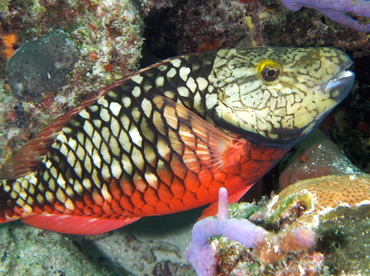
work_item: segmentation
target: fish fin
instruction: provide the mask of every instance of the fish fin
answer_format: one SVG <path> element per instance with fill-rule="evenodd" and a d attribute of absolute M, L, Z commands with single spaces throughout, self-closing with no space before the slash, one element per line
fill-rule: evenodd
<path fill-rule="evenodd" d="M 23 176 L 33 172 L 43 159 L 49 151 L 56 137 L 71 118 L 71 112 L 70 112 L 56 120 L 55 122 L 45 128 L 40 132 L 32 139 L 28 142 L 17 152 L 4 163 L 0 171 L 0 179 L 15 179 Z M 79 112 L 74 112 L 73 116 Z"/>
<path fill-rule="evenodd" d="M 162 96 L 157 95 L 153 97 L 153 101 L 160 110 L 163 115 L 166 122 L 169 127 L 168 134 L 173 149 L 181 155 L 185 164 L 189 169 L 199 173 L 201 178 L 205 168 L 208 169 L 214 174 L 229 166 L 238 163 L 235 160 L 229 161 L 234 158 L 239 159 L 235 156 L 240 154 L 240 150 L 231 153 L 231 149 L 238 143 L 243 143 L 244 139 L 238 139 L 221 131 L 210 123 L 182 105 Z M 164 128 L 158 124 L 163 124 L 163 119 L 157 122 L 156 126 Z"/>
<path fill-rule="evenodd" d="M 136 221 L 141 218 L 139 217 L 134 218 L 118 219 L 93 218 L 80 216 L 62 215 L 58 215 L 52 214 L 50 215 L 40 215 L 30 216 L 22 219 L 22 223 L 23 222 L 31 226 L 52 231 L 57 232 L 68 234 L 91 235 L 97 235 L 105 233 L 122 227 Z"/>
<path fill-rule="evenodd" d="M 202 215 L 197 219 L 200 220 L 210 216 L 216 216 L 218 212 L 218 201 L 214 202 L 212 202 L 207 208 L 203 210 Z M 229 204 L 233 203 L 237 203 L 243 196 L 254 184 L 251 184 L 242 190 L 228 196 L 228 202 Z"/>

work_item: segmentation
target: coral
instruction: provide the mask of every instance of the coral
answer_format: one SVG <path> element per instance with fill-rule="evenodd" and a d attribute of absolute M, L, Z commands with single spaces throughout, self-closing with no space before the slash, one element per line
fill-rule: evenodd
<path fill-rule="evenodd" d="M 322 251 L 316 249 L 315 245 L 322 246 L 321 242 L 327 240 L 327 235 L 322 233 L 322 225 L 329 220 L 337 221 L 337 216 L 331 214 L 343 206 L 356 209 L 358 205 L 368 204 L 367 200 L 370 196 L 368 187 L 369 177 L 351 163 L 336 146 L 318 131 L 314 131 L 307 138 L 299 143 L 294 154 L 286 158 L 285 170 L 280 177 L 281 189 L 293 183 L 297 183 L 283 190 L 280 194 L 273 197 L 265 207 L 256 206 L 244 203 L 231 205 L 230 210 L 239 217 L 248 218 L 264 228 L 251 224 L 246 220 L 235 220 L 233 226 L 233 236 L 222 229 L 214 230 L 217 225 L 214 218 L 209 218 L 196 224 L 193 230 L 193 243 L 188 250 L 188 258 L 202 275 L 207 275 L 205 271 L 235 271 L 240 270 L 250 272 L 254 269 L 253 275 L 272 269 L 280 272 L 299 273 L 298 265 L 302 265 L 305 271 L 323 272 L 325 257 Z M 251 242 L 243 242 L 241 237 L 250 236 L 251 229 L 258 231 L 274 229 L 278 233 L 269 232 L 265 235 L 263 240 L 251 245 Z M 207 243 L 212 234 L 223 234 L 229 239 L 235 240 L 247 245 L 248 249 L 241 247 L 234 242 L 228 242 L 219 238 Z M 213 257 L 205 265 L 193 257 L 198 255 L 203 256 L 204 251 Z M 225 219 L 225 207 L 222 207 L 222 192 L 220 202 L 221 218 Z M 337 176 L 327 176 L 327 178 L 316 178 L 327 174 L 337 174 Z M 336 260 L 331 262 L 331 267 L 339 266 Z M 257 270 L 253 264 L 263 268 Z M 232 220 L 226 220 L 223 224 L 227 224 Z M 308 179 L 304 181 L 296 182 L 303 179 Z"/>
<path fill-rule="evenodd" d="M 298 10 L 304 6 L 306 7 L 313 8 L 320 11 L 333 20 L 339 23 L 358 31 L 369 32 L 370 30 L 370 24 L 362 24 L 355 19 L 345 14 L 346 13 L 352 13 L 359 16 L 370 17 L 370 5 L 369 1 L 365 0 L 359 0 L 355 1 L 349 0 L 314 0 L 304 1 L 284 0 L 280 1 L 288 8 L 294 11 Z"/>
<path fill-rule="evenodd" d="M 158 217 L 144 218 L 137 223 L 109 233 L 97 236 L 69 236 L 79 244 L 83 253 L 95 264 L 116 270 L 117 275 L 127 275 L 122 272 L 122 268 L 130 272 L 130 275 L 149 275 L 194 276 L 196 275 L 191 266 L 186 261 L 184 254 L 186 247 L 190 240 L 191 225 L 189 225 L 189 221 L 194 221 L 199 212 L 193 212 L 194 216 L 189 220 L 189 214 L 180 214 L 180 218 L 174 215 L 165 217 Z"/>
<path fill-rule="evenodd" d="M 268 224 L 278 223 L 280 228 L 282 224 L 291 224 L 293 219 L 296 224 L 302 226 L 309 221 L 314 224 L 317 223 L 316 217 L 326 214 L 331 211 L 340 206 L 354 207 L 369 204 L 370 192 L 370 188 L 369 183 L 370 179 L 369 175 L 364 174 L 362 175 L 340 175 L 342 176 L 331 175 L 303 180 L 289 186 L 276 195 L 264 209 L 251 216 L 251 218 L 258 220 L 261 215 Z M 296 221 L 292 216 L 294 212 L 300 220 Z M 293 212 L 292 209 L 298 209 Z"/>
<path fill-rule="evenodd" d="M 369 237 L 370 227 L 370 220 L 369 215 L 370 209 L 370 205 L 363 205 L 356 208 L 352 208 L 340 207 L 330 213 L 322 219 L 317 233 L 320 241 L 317 246 L 317 251 L 322 251 L 325 255 L 324 264 L 329 270 L 332 275 L 370 275 L 369 257 L 370 253 L 370 241 Z"/>
<path fill-rule="evenodd" d="M 369 204 L 370 192 L 370 175 L 342 175 L 341 176 L 331 175 L 303 180 L 289 186 L 271 199 L 269 204 L 261 210 L 252 215 L 250 219 L 256 221 L 262 221 L 262 217 L 265 224 L 272 225 L 279 229 L 287 225 L 294 228 L 303 226 L 312 225 L 312 227 L 317 227 L 319 222 L 318 218 L 332 211 L 341 206 L 353 207 Z"/>
<path fill-rule="evenodd" d="M 243 37 L 249 41 L 242 46 L 247 47 L 252 45 L 252 38 L 245 20 L 246 14 L 253 14 L 253 12 L 248 10 L 248 5 L 244 5 L 235 1 L 223 0 L 207 0 L 205 1 L 173 1 L 173 7 L 168 7 L 160 9 L 154 9 L 149 13 L 146 20 L 147 24 L 144 36 L 146 37 L 146 50 L 157 57 L 161 59 L 186 53 L 197 52 L 216 49 L 224 47 L 234 47 Z M 194 20 L 189 20 L 189 18 L 194 18 Z"/>
<path fill-rule="evenodd" d="M 198 274 L 202 276 L 209 275 L 214 275 L 216 272 L 217 259 L 215 255 L 216 253 L 215 249 L 208 242 L 209 238 L 219 235 L 223 235 L 230 239 L 238 240 L 246 246 L 254 248 L 261 243 L 267 234 L 267 231 L 262 228 L 255 225 L 247 220 L 228 219 L 228 203 L 227 199 L 228 195 L 226 188 L 221 188 L 219 194 L 218 213 L 217 218 L 212 217 L 208 217 L 196 223 L 193 228 L 192 233 L 192 242 L 187 251 L 187 259 L 194 267 Z"/>
<path fill-rule="evenodd" d="M 23 99 L 33 97 L 33 99 L 40 98 L 40 94 L 47 91 L 52 91 L 57 89 L 66 81 L 66 75 L 73 67 L 77 59 L 77 51 L 76 46 L 66 33 L 60 30 L 56 30 L 34 41 L 29 42 L 19 49 L 16 53 L 8 62 L 6 70 L 8 75 L 8 82 L 16 98 Z"/>
<path fill-rule="evenodd" d="M 370 62 L 370 58 L 365 52 L 357 51 L 353 54 L 354 62 L 356 66 L 356 89 L 350 93 L 348 98 L 338 108 L 332 115 L 332 116 L 326 119 L 322 128 L 321 128 L 325 135 L 329 136 L 351 161 L 355 165 L 365 172 L 370 174 L 370 88 L 369 67 L 366 65 Z"/>
<path fill-rule="evenodd" d="M 260 265 L 260 273 L 272 268 L 280 273 L 292 273 L 292 271 L 299 271 L 298 266 L 304 271 L 315 274 L 323 272 L 324 268 L 326 248 L 323 244 L 328 242 L 328 228 L 332 234 L 343 226 L 337 223 L 338 219 L 346 213 L 360 213 L 364 205 L 369 207 L 370 189 L 370 175 L 333 175 L 322 177 L 303 180 L 289 186 L 270 200 L 268 204 L 247 219 L 229 219 L 227 213 L 227 191 L 223 187 L 219 193 L 219 212 L 217 218 L 207 218 L 198 222 L 194 226 L 192 234 L 192 242 L 187 252 L 188 261 L 193 265 L 199 275 L 212 275 L 226 270 L 229 274 L 233 270 L 239 270 L 243 264 L 238 262 L 256 263 Z M 358 264 L 345 269 L 341 262 L 346 261 L 337 256 L 331 258 L 331 267 L 341 271 L 352 272 L 352 268 L 359 268 Z M 241 248 L 233 242 L 227 243 L 222 239 L 216 239 L 210 242 L 209 239 L 222 234 L 228 239 L 240 242 L 245 248 Z M 334 221 L 338 228 L 332 225 L 328 227 L 328 221 Z M 365 215 L 361 220 L 362 225 L 366 225 L 364 221 L 369 219 Z M 242 255 L 248 252 L 249 257 L 244 261 Z M 346 219 L 342 223 L 351 224 L 350 220 Z M 364 234 L 362 243 L 368 243 Z M 275 231 L 269 231 L 265 229 L 275 229 Z M 366 264 L 360 262 L 362 268 Z M 354 260 L 346 260 L 350 263 Z"/>
<path fill-rule="evenodd" d="M 241 0 L 244 4 L 228 1 L 193 1 L 143 0 L 139 2 L 144 7 L 147 24 L 146 38 L 148 52 L 163 57 L 221 47 L 246 47 L 259 44 L 289 46 L 314 46 L 331 45 L 345 50 L 354 57 L 356 77 L 359 89 L 351 94 L 351 102 L 345 101 L 344 106 L 352 108 L 343 111 L 343 107 L 339 108 L 332 120 L 338 129 L 332 134 L 341 145 L 352 162 L 369 173 L 369 109 L 369 60 L 370 38 L 366 33 L 356 32 L 328 19 L 315 9 L 302 9 L 297 13 L 284 8 L 278 0 L 262 1 Z M 0 34 L 17 34 L 18 42 L 7 48 L 11 52 L 28 42 L 57 29 L 67 31 L 81 50 L 81 55 L 72 73 L 68 75 L 67 85 L 57 91 L 44 93 L 40 103 L 16 101 L 7 87 L 4 65 L 0 67 L 0 163 L 38 130 L 74 106 L 104 85 L 137 69 L 142 42 L 142 17 L 138 7 L 129 1 L 72 1 L 2 0 L 0 4 Z M 232 271 L 241 275 L 254 269 L 255 274 L 261 274 L 261 265 L 265 274 L 274 275 L 286 268 L 292 276 L 301 274 L 297 261 L 307 271 L 319 271 L 325 254 L 326 264 L 335 275 L 347 267 L 359 275 L 362 271 L 352 268 L 363 260 L 363 273 L 370 273 L 365 270 L 369 246 L 365 247 L 368 221 L 363 217 L 368 213 L 365 205 L 358 208 L 339 208 L 333 220 L 328 220 L 328 224 L 339 224 L 317 233 L 320 252 L 305 251 L 288 255 L 286 259 L 272 264 L 261 264 L 253 251 L 236 242 L 231 242 L 224 237 L 210 239 L 211 247 L 220 249 L 216 254 L 219 258 L 218 270 L 223 271 Z M 135 263 L 136 259 L 127 261 L 127 254 L 121 254 L 122 244 L 116 245 L 115 239 L 105 245 L 106 254 L 100 254 L 99 260 L 105 259 L 108 267 L 112 265 L 112 255 L 121 255 L 121 262 L 115 266 L 124 266 L 129 262 Z M 261 209 L 254 204 L 231 205 L 230 209 L 244 210 Z M 310 154 L 305 165 L 312 168 L 318 155 Z M 100 5 L 109 6 L 98 17 L 97 10 Z M 169 222 L 165 221 L 161 224 L 161 233 L 168 228 Z M 142 225 L 142 232 L 151 232 L 147 226 L 152 224 Z M 173 233 L 174 240 L 186 240 Z M 5 56 L 0 56 L 0 63 L 5 64 Z M 9 258 L 4 250 L 2 261 Z M 111 28 L 110 21 L 119 28 Z M 14 236 L 20 235 L 11 228 Z M 129 16 L 119 16 L 124 11 Z M 51 243 L 47 248 L 57 248 Z M 237 261 L 231 261 L 230 255 L 234 257 Z M 137 252 L 134 245 L 131 252 Z M 343 259 L 333 258 L 335 254 Z M 3 241 L 11 241 L 6 236 Z M 301 158 L 307 158 L 305 152 Z M 321 172 L 326 168 L 320 167 Z"/>
<path fill-rule="evenodd" d="M 172 263 L 168 261 L 162 261 L 157 263 L 153 270 L 153 276 L 171 276 L 176 275 L 191 276 L 194 274 L 190 272 L 189 271 L 189 265 L 185 265 L 174 263 Z"/>

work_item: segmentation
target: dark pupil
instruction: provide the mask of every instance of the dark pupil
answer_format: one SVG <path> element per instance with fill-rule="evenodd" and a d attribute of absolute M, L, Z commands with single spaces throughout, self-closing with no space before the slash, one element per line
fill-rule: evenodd
<path fill-rule="evenodd" d="M 265 67 L 262 71 L 262 78 L 266 81 L 273 81 L 278 78 L 280 72 L 278 67 Z"/>
<path fill-rule="evenodd" d="M 274 76 L 276 72 L 275 69 L 269 69 L 267 72 L 267 76 L 269 77 L 273 77 Z"/>

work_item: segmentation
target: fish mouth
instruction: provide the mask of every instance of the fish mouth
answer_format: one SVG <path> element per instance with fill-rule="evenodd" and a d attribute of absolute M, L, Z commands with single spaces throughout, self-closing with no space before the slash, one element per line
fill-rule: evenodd
<path fill-rule="evenodd" d="M 353 62 L 351 62 L 340 71 L 333 78 L 328 81 L 324 90 L 324 93 L 330 93 L 330 98 L 334 99 L 337 103 L 343 100 L 348 94 L 350 92 L 353 85 L 354 84 L 355 76 L 354 72 L 346 69 L 351 66 Z"/>

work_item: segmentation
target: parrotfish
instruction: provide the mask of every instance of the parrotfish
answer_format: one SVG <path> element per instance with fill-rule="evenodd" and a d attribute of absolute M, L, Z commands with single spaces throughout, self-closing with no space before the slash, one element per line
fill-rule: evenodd
<path fill-rule="evenodd" d="M 354 82 L 354 74 L 346 69 L 353 63 L 344 52 L 334 48 L 286 48 L 263 47 L 249 49 L 224 49 L 175 57 L 150 66 L 103 89 L 94 96 L 66 114 L 44 129 L 5 162 L 0 172 L 0 223 L 21 219 L 29 225 L 58 232 L 76 234 L 99 234 L 119 228 L 146 216 L 156 216 L 183 211 L 216 202 L 219 188 L 226 187 L 235 202 L 262 176 L 279 161 L 287 151 L 320 123 L 323 119 L 349 92 Z"/>

